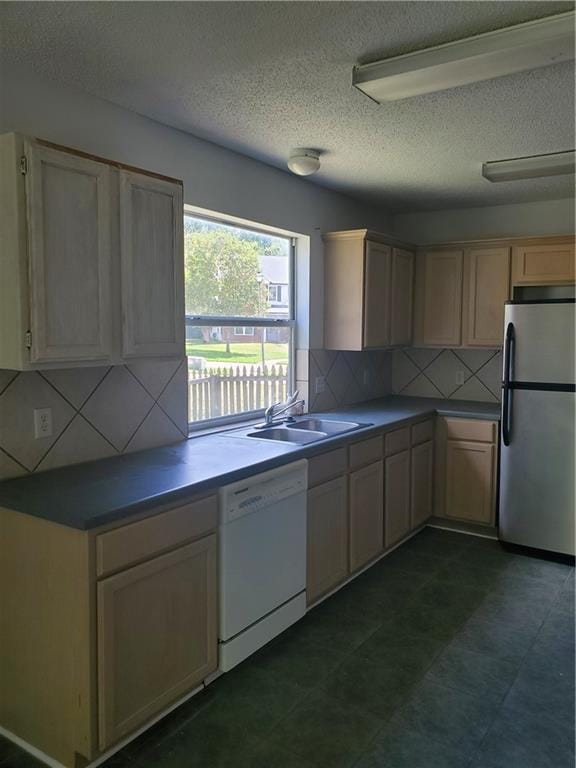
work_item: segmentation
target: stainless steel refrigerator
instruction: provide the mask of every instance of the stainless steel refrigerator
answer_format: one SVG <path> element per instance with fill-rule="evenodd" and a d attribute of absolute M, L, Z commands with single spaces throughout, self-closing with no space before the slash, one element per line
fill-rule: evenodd
<path fill-rule="evenodd" d="M 499 534 L 501 541 L 574 556 L 575 546 L 575 448 L 574 443 L 575 397 L 574 344 L 575 308 L 574 299 L 548 299 L 539 301 L 513 301 L 506 304 L 502 404 Z"/>

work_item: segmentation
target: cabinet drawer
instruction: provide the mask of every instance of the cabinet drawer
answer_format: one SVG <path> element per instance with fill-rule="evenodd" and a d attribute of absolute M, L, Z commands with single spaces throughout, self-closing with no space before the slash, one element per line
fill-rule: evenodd
<path fill-rule="evenodd" d="M 347 457 L 345 448 L 341 448 L 313 457 L 308 460 L 308 486 L 311 487 L 322 483 L 345 473 L 347 469 Z"/>
<path fill-rule="evenodd" d="M 431 419 L 418 423 L 411 427 L 411 444 L 414 446 L 432 439 L 434 431 L 433 421 Z"/>
<path fill-rule="evenodd" d="M 388 456 L 410 448 L 410 431 L 409 426 L 389 432 L 385 436 L 385 455 Z"/>
<path fill-rule="evenodd" d="M 492 442 L 496 442 L 498 432 L 497 429 L 497 422 L 471 419 L 447 418 L 445 420 L 447 437 L 453 440 L 463 440 L 494 443 Z"/>
<path fill-rule="evenodd" d="M 217 497 L 213 495 L 181 506 L 125 526 L 106 532 L 96 537 L 96 549 L 97 573 L 99 577 L 147 559 L 187 541 L 201 536 L 215 529 L 218 521 L 218 508 Z"/>
<path fill-rule="evenodd" d="M 376 461 L 382 458 L 382 437 L 378 436 L 351 445 L 349 450 L 350 466 L 351 469 L 365 465 Z"/>

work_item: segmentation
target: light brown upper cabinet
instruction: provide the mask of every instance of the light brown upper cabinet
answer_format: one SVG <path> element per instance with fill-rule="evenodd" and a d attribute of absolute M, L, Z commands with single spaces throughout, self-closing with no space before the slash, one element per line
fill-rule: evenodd
<path fill-rule="evenodd" d="M 0 136 L 0 317 L 0 368 L 20 370 L 122 363 L 127 357 L 184 356 L 183 268 L 182 219 L 182 182 L 142 171 L 124 168 L 121 164 L 12 133 Z"/>
<path fill-rule="evenodd" d="M 390 339 L 391 346 L 410 345 L 412 338 L 413 285 L 414 261 L 414 253 L 402 249 L 392 248 L 392 257 L 391 300 Z"/>
<path fill-rule="evenodd" d="M 325 346 L 330 349 L 361 350 L 409 343 L 411 339 L 412 289 L 413 254 L 408 251 L 390 247 L 382 236 L 365 230 L 342 231 L 324 234 L 325 250 Z"/>
<path fill-rule="evenodd" d="M 462 311 L 462 284 L 464 253 L 460 248 L 423 252 L 418 255 L 416 299 L 418 334 L 418 344 L 434 346 L 460 346 L 462 339 L 461 323 Z"/>
<path fill-rule="evenodd" d="M 120 171 L 120 199 L 123 329 L 123 353 L 124 357 L 161 356 L 174 356 L 182 352 L 184 345 L 184 312 L 183 241 L 183 205 L 181 185 L 129 171 Z"/>
<path fill-rule="evenodd" d="M 549 241 L 536 244 L 519 245 L 513 248 L 512 263 L 512 285 L 557 285 L 573 283 L 575 279 L 575 251 L 573 238 L 554 238 Z"/>
<path fill-rule="evenodd" d="M 418 253 L 417 262 L 415 318 L 416 326 L 416 343 L 425 346 L 462 347 L 500 347 L 502 340 L 505 302 L 509 299 L 510 285 L 510 248 L 506 246 L 478 246 L 466 248 L 444 248 L 432 249 Z"/>
<path fill-rule="evenodd" d="M 2 229 L 5 234 L 2 245 L 0 284 L 1 324 L 0 367 L 22 368 L 24 363 L 110 361 L 112 353 L 110 314 L 111 273 L 110 168 L 99 162 L 58 151 L 12 134 L 2 138 Z"/>
<path fill-rule="evenodd" d="M 464 284 L 463 343 L 467 346 L 481 346 L 496 347 L 502 344 L 505 302 L 509 299 L 510 283 L 510 248 L 470 248 L 465 252 L 464 269 Z"/>

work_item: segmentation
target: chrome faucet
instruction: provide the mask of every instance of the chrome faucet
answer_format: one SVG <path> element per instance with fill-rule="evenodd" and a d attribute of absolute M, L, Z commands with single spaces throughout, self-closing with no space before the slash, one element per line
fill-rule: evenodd
<path fill-rule="evenodd" d="M 299 391 L 297 390 L 289 396 L 285 403 L 279 402 L 270 405 L 265 411 L 265 422 L 257 427 L 260 428 L 271 427 L 275 422 L 275 418 L 286 412 L 290 409 L 296 406 L 304 406 L 304 399 L 297 400 Z"/>

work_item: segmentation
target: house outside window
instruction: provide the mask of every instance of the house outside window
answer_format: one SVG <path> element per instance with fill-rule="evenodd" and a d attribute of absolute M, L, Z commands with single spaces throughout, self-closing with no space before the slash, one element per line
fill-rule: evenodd
<path fill-rule="evenodd" d="M 293 388 L 293 346 L 294 324 L 293 292 L 294 242 L 284 235 L 237 226 L 228 222 L 200 217 L 186 213 L 184 217 L 186 316 L 186 343 L 188 359 L 188 396 L 190 429 L 198 428 L 260 414 L 270 404 L 284 399 Z"/>

